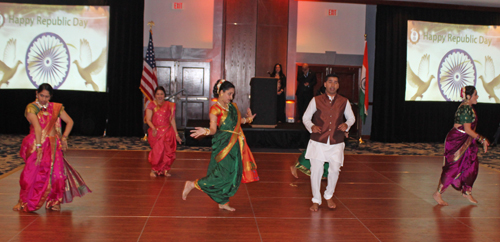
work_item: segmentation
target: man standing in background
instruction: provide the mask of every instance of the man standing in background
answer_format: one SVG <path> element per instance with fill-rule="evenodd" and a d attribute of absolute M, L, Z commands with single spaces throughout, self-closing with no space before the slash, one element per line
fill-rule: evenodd
<path fill-rule="evenodd" d="M 297 98 L 298 114 L 299 122 L 302 117 L 309 103 L 314 96 L 313 90 L 315 85 L 317 81 L 315 73 L 311 72 L 307 63 L 304 63 L 302 67 L 302 71 L 299 72 L 297 78 L 297 83 L 298 81 L 296 93 Z"/>

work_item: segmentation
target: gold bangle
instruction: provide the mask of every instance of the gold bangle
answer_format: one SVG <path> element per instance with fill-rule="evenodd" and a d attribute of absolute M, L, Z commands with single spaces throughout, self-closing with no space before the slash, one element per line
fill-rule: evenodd
<path fill-rule="evenodd" d="M 208 136 L 210 135 L 210 129 L 208 128 L 204 128 L 206 131 L 205 135 Z"/>
<path fill-rule="evenodd" d="M 249 117 L 248 120 L 249 120 L 248 123 L 252 123 L 253 122 L 253 118 L 251 117 Z"/>
<path fill-rule="evenodd" d="M 476 139 L 480 144 L 483 144 L 485 140 L 486 139 L 482 136 L 478 134 L 478 137 L 477 135 Z"/>

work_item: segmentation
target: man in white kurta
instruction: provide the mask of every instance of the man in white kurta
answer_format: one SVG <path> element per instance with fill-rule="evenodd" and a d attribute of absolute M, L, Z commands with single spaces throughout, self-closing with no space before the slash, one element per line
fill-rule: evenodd
<path fill-rule="evenodd" d="M 304 126 L 311 134 L 311 138 L 308 145 L 305 158 L 310 160 L 311 164 L 311 185 L 313 196 L 312 200 L 313 204 L 310 209 L 312 211 L 317 211 L 322 202 L 320 190 L 324 163 L 329 162 L 328 184 L 323 196 L 327 201 L 329 208 L 335 208 L 336 206 L 332 199 L 338 179 L 340 171 L 340 167 L 343 166 L 344 154 L 344 135 L 355 122 L 355 117 L 349 102 L 346 98 L 338 94 L 339 84 L 339 78 L 334 74 L 329 74 L 325 83 L 325 94 L 317 96 L 311 100 L 302 118 Z"/>

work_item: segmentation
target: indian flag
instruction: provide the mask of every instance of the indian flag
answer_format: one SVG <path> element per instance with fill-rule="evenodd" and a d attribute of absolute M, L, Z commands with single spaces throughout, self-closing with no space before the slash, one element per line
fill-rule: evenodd
<path fill-rule="evenodd" d="M 368 115 L 368 107 L 369 103 L 368 90 L 369 79 L 368 70 L 368 58 L 367 43 L 365 40 L 364 51 L 363 65 L 362 68 L 361 77 L 359 81 L 359 108 L 360 116 L 362 120 L 363 123 L 365 123 L 366 116 Z"/>

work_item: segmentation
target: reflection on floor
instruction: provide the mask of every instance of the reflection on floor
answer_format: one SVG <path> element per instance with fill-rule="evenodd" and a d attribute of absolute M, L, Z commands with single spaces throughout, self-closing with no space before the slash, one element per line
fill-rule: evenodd
<path fill-rule="evenodd" d="M 472 205 L 456 191 L 450 188 L 443 197 L 451 206 L 444 207 L 438 206 L 431 196 L 436 188 L 442 165 L 442 157 L 420 156 L 347 155 L 334 198 L 338 207 L 334 210 L 327 209 L 325 200 L 318 212 L 310 212 L 311 198 L 309 178 L 300 172 L 299 179 L 292 178 L 289 168 L 296 160 L 300 154 L 280 153 L 254 153 L 261 181 L 242 185 L 230 202 L 237 210 L 233 212 L 219 210 L 216 203 L 200 191 L 193 190 L 185 202 L 180 198 L 185 179 L 191 180 L 205 176 L 210 154 L 206 152 L 178 152 L 170 177 L 150 178 L 147 151 L 71 150 L 67 154 L 68 160 L 81 174 L 93 192 L 68 204 L 64 204 L 60 212 L 40 210 L 35 213 L 15 212 L 11 210 L 18 198 L 20 170 L 0 179 L 0 241 L 215 241 L 450 241 L 499 241 L 500 234 L 500 172 L 480 165 L 479 175 L 472 192 L 480 204 Z"/>

